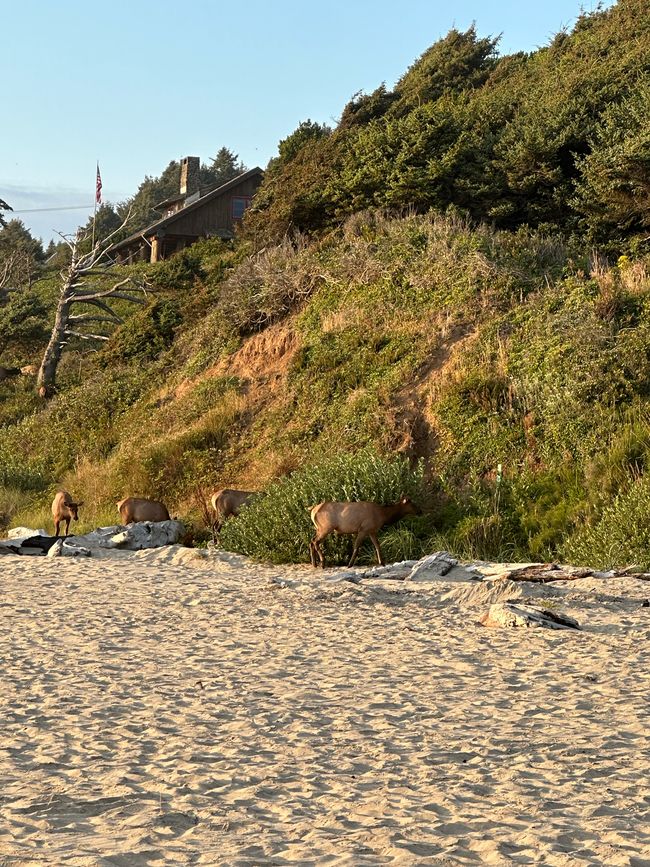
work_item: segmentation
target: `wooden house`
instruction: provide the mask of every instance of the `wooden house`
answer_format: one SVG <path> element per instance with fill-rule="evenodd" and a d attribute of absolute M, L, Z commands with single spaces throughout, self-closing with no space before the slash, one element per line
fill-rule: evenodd
<path fill-rule="evenodd" d="M 259 168 L 252 169 L 209 191 L 202 191 L 199 186 L 199 157 L 186 157 L 181 162 L 181 177 L 179 195 L 167 199 L 155 208 L 163 213 L 162 218 L 146 228 L 113 245 L 108 252 L 116 263 L 123 264 L 138 261 L 159 261 L 205 237 L 233 238 L 237 226 L 262 181 L 263 171 Z"/>

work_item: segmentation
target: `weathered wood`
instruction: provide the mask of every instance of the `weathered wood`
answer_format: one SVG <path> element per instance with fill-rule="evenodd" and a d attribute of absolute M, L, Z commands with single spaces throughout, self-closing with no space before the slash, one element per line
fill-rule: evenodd
<path fill-rule="evenodd" d="M 579 624 L 574 618 L 549 610 L 524 605 L 509 603 L 496 603 L 491 605 L 489 611 L 480 618 L 479 622 L 486 627 L 529 628 L 534 627 L 541 627 L 555 629 L 572 629 L 577 630 L 581 628 Z"/>
<path fill-rule="evenodd" d="M 570 580 L 574 580 L 591 576 L 594 571 L 589 569 L 562 568 L 555 564 L 535 564 L 516 569 L 508 574 L 508 579 L 512 581 L 524 581 L 538 583 L 547 583 L 555 581 Z"/>

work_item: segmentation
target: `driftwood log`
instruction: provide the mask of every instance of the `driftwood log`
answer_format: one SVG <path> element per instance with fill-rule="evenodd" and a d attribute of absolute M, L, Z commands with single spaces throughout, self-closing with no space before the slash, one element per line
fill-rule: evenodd
<path fill-rule="evenodd" d="M 566 615 L 549 610 L 530 606 L 510 603 L 494 603 L 490 608 L 488 612 L 481 617 L 479 622 L 486 627 L 529 628 L 534 627 L 541 627 L 555 629 L 569 629 L 580 630 L 580 625 L 576 620 Z"/>

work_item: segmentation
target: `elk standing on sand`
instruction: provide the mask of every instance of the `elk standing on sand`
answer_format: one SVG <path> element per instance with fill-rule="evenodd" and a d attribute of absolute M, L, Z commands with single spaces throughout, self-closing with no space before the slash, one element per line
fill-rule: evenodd
<path fill-rule="evenodd" d="M 316 529 L 316 534 L 310 544 L 311 565 L 316 566 L 316 554 L 320 560 L 320 565 L 324 568 L 324 558 L 320 543 L 329 535 L 334 532 L 341 535 L 356 534 L 353 551 L 348 566 L 354 566 L 361 543 L 369 536 L 376 551 L 379 564 L 385 565 L 377 537 L 378 530 L 385 525 L 394 523 L 407 515 L 420 515 L 422 510 L 406 497 L 401 497 L 396 504 L 384 506 L 371 502 L 323 502 L 310 508 L 311 519 Z"/>
<path fill-rule="evenodd" d="M 219 532 L 225 520 L 231 516 L 238 516 L 241 508 L 256 492 L 245 491 L 233 489 L 221 489 L 214 493 L 211 498 L 211 504 L 217 515 L 217 522 L 215 526 L 215 531 Z"/>
<path fill-rule="evenodd" d="M 121 516 L 122 524 L 126 525 L 132 523 L 147 521 L 154 522 L 166 521 L 170 520 L 169 512 L 163 503 L 142 498 L 128 497 L 117 503 L 117 508 Z"/>
<path fill-rule="evenodd" d="M 73 519 L 78 522 L 78 510 L 83 504 L 83 502 L 75 503 L 72 499 L 71 495 L 66 491 L 59 491 L 55 496 L 52 505 L 52 513 L 55 526 L 55 536 L 59 537 L 60 524 L 65 520 L 65 536 L 69 535 L 68 534 L 70 522 Z"/>

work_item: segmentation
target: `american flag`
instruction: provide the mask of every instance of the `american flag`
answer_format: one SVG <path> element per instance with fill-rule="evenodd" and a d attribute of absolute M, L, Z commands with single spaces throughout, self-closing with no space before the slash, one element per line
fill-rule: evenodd
<path fill-rule="evenodd" d="M 96 203 L 101 203 L 101 199 L 102 183 L 99 166 L 97 163 L 96 184 Z"/>

